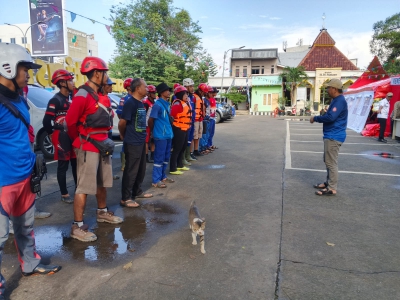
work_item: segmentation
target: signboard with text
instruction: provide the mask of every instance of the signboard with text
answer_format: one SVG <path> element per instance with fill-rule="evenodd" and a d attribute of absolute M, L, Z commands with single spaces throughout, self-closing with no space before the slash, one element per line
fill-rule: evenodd
<path fill-rule="evenodd" d="M 64 4 L 64 0 L 50 0 L 52 1 L 44 0 L 28 0 L 31 29 L 32 49 L 31 56 L 63 56 L 68 54 L 67 40 L 66 27 L 63 8 Z"/>
<path fill-rule="evenodd" d="M 359 133 L 364 129 L 366 121 L 371 110 L 371 107 L 373 103 L 374 91 L 364 91 L 359 93 L 353 94 L 348 94 L 344 95 L 348 105 L 348 119 L 347 128 L 351 129 Z"/>

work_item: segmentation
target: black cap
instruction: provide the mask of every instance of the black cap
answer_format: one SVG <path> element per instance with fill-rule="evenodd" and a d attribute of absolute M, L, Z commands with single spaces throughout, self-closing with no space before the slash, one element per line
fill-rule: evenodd
<path fill-rule="evenodd" d="M 166 83 L 162 83 L 160 84 L 156 87 L 157 93 L 161 94 L 163 92 L 167 90 L 170 90 L 168 91 L 172 92 L 172 88 L 170 88 Z"/>
<path fill-rule="evenodd" d="M 213 87 L 213 89 L 212 93 L 217 93 L 220 91 L 215 87 Z"/>

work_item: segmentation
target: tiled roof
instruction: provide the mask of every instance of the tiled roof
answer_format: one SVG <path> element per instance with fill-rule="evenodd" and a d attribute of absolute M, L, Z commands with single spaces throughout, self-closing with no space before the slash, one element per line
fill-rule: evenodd
<path fill-rule="evenodd" d="M 310 50 L 300 63 L 299 66 L 303 66 L 306 71 L 314 71 L 318 68 L 342 68 L 342 70 L 358 70 L 358 68 L 342 53 L 334 46 L 335 42 L 326 30 L 327 29 L 323 29 L 317 37 L 313 44 L 312 48 Z"/>

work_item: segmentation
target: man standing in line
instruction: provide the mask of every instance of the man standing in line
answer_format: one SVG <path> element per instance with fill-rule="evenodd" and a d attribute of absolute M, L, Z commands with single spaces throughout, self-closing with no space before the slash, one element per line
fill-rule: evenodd
<path fill-rule="evenodd" d="M 107 84 L 108 78 L 107 72 L 108 68 L 105 62 L 101 59 L 97 57 L 87 57 L 82 61 L 81 70 L 82 75 L 87 75 L 88 80 L 77 92 L 67 113 L 66 120 L 68 128 L 68 134 L 73 141 L 73 145 L 77 156 L 77 187 L 74 199 L 74 221 L 71 227 L 71 237 L 84 242 L 96 241 L 97 237 L 94 233 L 88 231 L 88 225 L 84 224 L 83 217 L 88 194 L 97 196 L 97 222 L 105 222 L 113 224 L 118 224 L 123 222 L 122 218 L 115 216 L 113 212 L 109 211 L 107 207 L 107 187 L 113 187 L 111 156 L 102 157 L 99 150 L 93 143 L 107 145 L 108 140 L 108 133 L 112 126 L 112 111 L 108 97 L 101 94 L 100 89 Z"/>
<path fill-rule="evenodd" d="M 122 180 L 122 199 L 119 205 L 131 208 L 135 208 L 141 206 L 133 199 L 138 198 L 149 198 L 154 195 L 145 193 L 141 189 L 141 185 L 145 176 L 146 166 L 146 145 L 145 141 L 146 137 L 146 112 L 142 100 L 147 95 L 147 86 L 144 80 L 139 78 L 134 78 L 131 83 L 131 95 L 124 103 L 122 114 L 118 126 L 120 132 L 121 138 L 124 142 L 124 147 L 126 162 Z"/>
<path fill-rule="evenodd" d="M 74 80 L 74 74 L 62 69 L 59 69 L 54 72 L 52 76 L 52 83 L 56 85 L 60 90 L 49 102 L 43 120 L 43 126 L 51 139 L 54 147 L 54 160 L 58 160 L 57 173 L 57 179 L 61 194 L 61 199 L 64 203 L 73 204 L 73 199 L 68 192 L 66 180 L 66 174 L 70 163 L 76 188 L 77 181 L 76 168 L 76 155 L 72 148 L 72 142 L 66 131 L 65 117 L 70 106 L 69 96 L 75 89 Z"/>
<path fill-rule="evenodd" d="M 27 105 L 18 91 L 26 86 L 30 77 L 28 73 L 29 69 L 39 69 L 42 65 L 35 64 L 27 50 L 17 44 L 0 43 L 0 136 L 2 143 L 0 150 L 0 196 L 0 299 L 4 299 L 5 285 L 5 279 L 1 273 L 1 262 L 5 243 L 9 235 L 9 220 L 13 220 L 14 237 L 21 269 L 23 276 L 52 274 L 57 272 L 62 268 L 58 266 L 52 266 L 40 264 L 41 257 L 36 253 L 33 228 L 35 204 L 35 196 L 30 187 L 32 171 L 35 164 L 35 156 L 30 147 L 28 132 L 30 117 Z"/>
<path fill-rule="evenodd" d="M 155 147 L 154 156 L 154 161 L 152 177 L 152 186 L 159 188 L 166 188 L 166 183 L 172 183 L 174 180 L 166 176 L 165 172 L 170 159 L 171 149 L 173 134 L 170 118 L 170 109 L 168 100 L 170 99 L 170 92 L 171 88 L 165 83 L 161 83 L 156 87 L 159 98 L 158 99 L 153 106 L 148 120 L 148 124 L 153 135 Z"/>
<path fill-rule="evenodd" d="M 201 139 L 203 132 L 203 120 L 205 116 L 205 107 L 203 99 L 202 99 L 204 95 L 208 92 L 209 87 L 204 83 L 200 83 L 198 87 L 198 88 L 194 94 L 195 104 L 195 112 L 194 135 L 194 152 L 193 152 L 195 156 L 202 156 L 204 155 L 199 152 L 199 140 Z"/>
<path fill-rule="evenodd" d="M 340 147 L 346 138 L 346 133 L 348 113 L 347 103 L 342 93 L 343 93 L 342 89 L 343 87 L 342 82 L 338 79 L 332 79 L 324 85 L 327 89 L 327 92 L 332 99 L 332 101 L 327 112 L 322 116 L 311 116 L 310 123 L 318 122 L 323 124 L 324 157 L 324 161 L 326 165 L 327 173 L 327 178 L 324 183 L 316 184 L 313 187 L 319 189 L 315 194 L 319 196 L 333 196 L 337 194 L 338 172 L 338 156 Z"/>
<path fill-rule="evenodd" d="M 149 163 L 154 163 L 154 144 L 153 139 L 151 136 L 150 129 L 148 125 L 148 119 L 150 115 L 153 104 L 154 105 L 156 97 L 156 87 L 153 85 L 148 85 L 147 88 L 147 96 L 143 101 L 144 107 L 146 110 L 146 134 L 147 132 L 146 139 L 146 161 Z M 149 153 L 149 149 L 150 151 L 150 155 L 148 155 Z"/>
<path fill-rule="evenodd" d="M 394 121 L 396 119 L 400 119 L 400 101 L 396 101 L 398 102 L 395 102 L 392 113 L 391 114 L 391 123 L 392 133 L 393 135 Z M 400 140 L 398 140 L 398 143 L 400 143 Z M 400 126 L 399 124 L 398 126 Z"/>
<path fill-rule="evenodd" d="M 194 82 L 191 78 L 187 78 L 183 80 L 183 85 L 188 91 L 188 103 L 190 104 L 192 113 L 192 117 L 191 124 L 190 128 L 188 132 L 188 144 L 185 153 L 185 158 L 187 162 L 193 161 L 197 160 L 193 153 L 194 145 L 193 141 L 194 135 L 195 110 L 195 106 L 194 91 Z"/>
<path fill-rule="evenodd" d="M 381 100 L 379 103 L 379 108 L 377 117 L 380 125 L 380 132 L 378 140 L 380 142 L 387 143 L 387 141 L 384 137 L 388 115 L 389 115 L 390 101 L 393 96 L 393 92 L 389 92 L 388 94 L 387 92 L 386 98 Z"/>

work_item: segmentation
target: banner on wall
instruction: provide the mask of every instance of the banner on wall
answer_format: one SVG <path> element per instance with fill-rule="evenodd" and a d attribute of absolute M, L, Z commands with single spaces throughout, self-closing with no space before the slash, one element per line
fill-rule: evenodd
<path fill-rule="evenodd" d="M 348 119 L 347 128 L 351 129 L 359 133 L 363 130 L 367 119 L 370 112 L 373 101 L 374 95 L 374 91 L 364 91 L 359 93 L 343 95 L 347 101 L 348 109 Z"/>
<path fill-rule="evenodd" d="M 32 56 L 63 56 L 68 54 L 67 39 L 66 27 L 63 8 L 64 0 L 53 0 L 49 4 L 47 0 L 28 0 L 30 19 L 32 47 Z"/>

